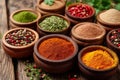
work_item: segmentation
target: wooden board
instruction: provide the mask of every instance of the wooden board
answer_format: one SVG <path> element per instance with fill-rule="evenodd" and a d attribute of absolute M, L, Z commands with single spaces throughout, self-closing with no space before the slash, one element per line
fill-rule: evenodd
<path fill-rule="evenodd" d="M 5 54 L 4 50 L 2 48 L 0 43 L 0 80 L 15 80 L 14 72 L 14 68 L 12 60 L 12 58 Z M 8 28 L 7 20 L 6 7 L 6 5 L 5 7 L 6 3 L 5 1 L 7 0 L 0 0 L 0 32 L 2 36 L 7 30 Z M 0 38 L 0 42 L 1 44 L 1 40 Z"/>
<path fill-rule="evenodd" d="M 14 11 L 19 9 L 28 8 L 33 8 L 34 10 L 35 5 L 37 1 L 38 0 L 9 0 L 8 5 L 9 11 L 9 15 Z M 17 75 L 16 79 L 19 80 L 30 80 L 26 75 L 25 70 L 24 72 L 25 66 L 22 60 L 18 60 L 17 68 L 16 71 L 17 69 L 16 74 L 17 74 L 16 77 Z"/>

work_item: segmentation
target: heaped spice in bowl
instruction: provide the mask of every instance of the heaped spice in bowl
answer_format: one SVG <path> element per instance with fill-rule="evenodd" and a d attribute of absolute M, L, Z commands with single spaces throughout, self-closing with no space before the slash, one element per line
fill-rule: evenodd
<path fill-rule="evenodd" d="M 31 12 L 27 11 L 23 11 L 19 12 L 13 15 L 13 19 L 18 22 L 25 23 L 35 21 L 33 20 L 37 19 L 37 15 Z"/>
<path fill-rule="evenodd" d="M 35 40 L 35 36 L 36 37 L 34 33 L 30 31 L 25 28 L 26 29 L 20 29 L 13 31 L 9 33 L 5 36 L 5 39 L 7 43 L 13 46 L 23 46 L 27 45 L 31 43 Z"/>
<path fill-rule="evenodd" d="M 99 38 L 99 36 L 100 36 L 104 33 L 104 29 L 101 27 L 93 23 L 84 23 L 86 24 L 82 23 L 84 24 L 79 25 L 74 29 L 74 33 L 81 39 L 92 39 Z"/>
<path fill-rule="evenodd" d="M 85 65 L 90 67 L 94 69 L 101 69 L 99 70 L 104 69 L 108 69 L 112 67 L 113 65 L 114 67 L 115 62 L 111 55 L 107 52 L 108 51 L 97 49 L 99 50 L 95 50 L 90 52 L 85 53 L 82 57 L 82 61 Z"/>
<path fill-rule="evenodd" d="M 65 59 L 71 56 L 74 52 L 74 47 L 72 43 L 71 42 L 61 38 L 49 38 L 45 40 L 39 45 L 38 49 L 39 53 L 39 54 L 48 59 L 53 60 L 58 60 Z"/>
<path fill-rule="evenodd" d="M 56 16 L 48 16 L 50 17 L 46 17 L 41 23 L 39 23 L 41 29 L 46 31 L 53 32 L 57 32 L 58 30 L 58 32 L 63 30 L 67 28 L 68 26 L 68 24 L 66 20 L 60 17 Z"/>
<path fill-rule="evenodd" d="M 75 17 L 82 18 L 86 18 L 91 16 L 92 14 L 93 16 L 93 10 L 89 5 L 81 4 L 76 4 L 78 5 L 74 5 L 68 8 L 68 13 L 73 16 Z"/>
<path fill-rule="evenodd" d="M 111 24 L 120 24 L 120 11 L 119 11 L 115 9 L 110 9 L 104 12 L 99 15 L 100 19 L 105 22 Z"/>

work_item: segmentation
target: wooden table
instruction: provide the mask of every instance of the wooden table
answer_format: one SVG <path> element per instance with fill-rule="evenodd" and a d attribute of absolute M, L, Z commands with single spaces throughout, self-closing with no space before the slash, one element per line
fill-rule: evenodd
<path fill-rule="evenodd" d="M 25 66 L 22 60 L 13 59 L 9 56 L 5 54 L 4 50 L 2 49 L 1 42 L 0 44 L 0 80 L 30 80 L 26 75 L 25 71 L 24 70 Z M 0 42 L 1 40 L 2 36 L 6 31 L 10 29 L 9 24 L 9 15 L 15 10 L 23 8 L 35 8 L 35 7 L 37 0 L 0 0 Z M 65 77 L 68 74 L 61 74 L 59 75 L 51 75 L 52 79 L 55 80 L 66 80 Z M 117 74 L 110 78 L 109 80 L 120 80 L 120 65 L 119 67 L 119 71 L 118 69 Z M 80 80 L 87 80 L 81 76 L 80 73 L 79 73 L 78 73 L 80 77 Z M 77 71 L 79 72 L 79 70 Z"/>

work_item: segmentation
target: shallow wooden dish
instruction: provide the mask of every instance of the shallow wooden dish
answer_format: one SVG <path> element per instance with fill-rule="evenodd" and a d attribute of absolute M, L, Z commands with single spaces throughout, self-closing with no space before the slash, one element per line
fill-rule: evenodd
<path fill-rule="evenodd" d="M 58 0 L 57 3 L 59 1 L 61 4 L 62 5 L 55 3 L 56 6 L 52 7 L 54 6 L 50 6 L 45 4 L 44 3 L 43 1 L 45 0 L 38 0 L 37 4 L 36 7 L 37 5 L 37 10 L 41 13 L 43 14 L 41 15 L 51 14 L 51 13 L 64 14 L 65 6 L 65 1 L 63 0 Z"/>
<path fill-rule="evenodd" d="M 6 53 L 7 54 L 12 57 L 15 58 L 25 58 L 31 56 L 32 56 L 33 52 L 33 49 L 34 45 L 39 38 L 39 36 L 37 32 L 31 29 L 27 28 L 26 29 L 32 32 L 35 34 L 35 40 L 31 43 L 27 45 L 23 46 L 14 46 L 7 43 L 5 39 L 6 35 L 11 32 L 14 31 L 21 29 L 25 29 L 26 28 L 14 28 L 16 29 L 12 29 L 6 32 L 3 36 L 2 40 L 2 44 L 3 48 Z"/>
<path fill-rule="evenodd" d="M 59 14 L 47 14 L 49 15 L 45 15 L 40 18 L 37 23 L 37 32 L 38 32 L 40 36 L 42 36 L 50 34 L 67 34 L 65 35 L 69 34 L 70 26 L 70 21 L 65 17 Z M 39 23 L 43 21 L 45 18 L 46 18 L 51 16 L 57 16 L 61 18 L 62 18 L 67 21 L 68 25 L 67 24 L 67 28 L 63 29 L 65 30 L 51 32 L 51 31 L 44 30 L 40 27 Z"/>
<path fill-rule="evenodd" d="M 115 74 L 118 67 L 119 61 L 119 60 L 115 52 L 114 52 L 108 48 L 103 46 L 97 45 L 91 45 L 93 46 L 89 46 L 84 48 L 79 52 L 78 57 L 78 64 L 79 68 L 85 76 L 86 76 L 91 79 L 99 80 L 103 80 L 108 78 L 114 74 Z M 115 63 L 112 67 L 107 69 L 103 69 L 99 70 L 100 69 L 94 69 L 87 66 L 82 62 L 81 58 L 85 53 L 90 52 L 96 50 L 99 49 L 107 51 L 110 55 L 115 61 Z"/>
<path fill-rule="evenodd" d="M 113 29 L 113 30 L 111 30 L 110 32 L 109 31 L 106 37 L 107 46 L 114 51 L 117 53 L 118 57 L 120 58 L 120 48 L 116 46 L 110 41 L 110 36 L 113 31 L 117 30 L 117 29 Z M 119 29 L 119 28 L 118 28 Z"/>
<path fill-rule="evenodd" d="M 11 28 L 21 28 L 19 27 L 26 28 L 30 28 L 36 30 L 36 22 L 41 18 L 41 14 L 39 12 L 32 9 L 30 9 L 24 8 L 26 9 L 22 9 L 14 11 L 10 16 L 10 24 Z M 23 12 L 21 11 L 26 11 L 31 12 L 37 15 L 37 19 L 31 22 L 24 23 L 18 22 L 13 19 L 13 17 L 16 13 Z"/>
<path fill-rule="evenodd" d="M 34 60 L 37 65 L 42 68 L 46 71 L 50 73 L 62 73 L 67 71 L 71 69 L 73 66 L 75 62 L 75 56 L 76 56 L 78 51 L 78 47 L 76 43 L 70 38 L 64 35 L 56 34 L 51 34 L 53 35 L 48 35 L 43 37 L 38 40 L 34 47 L 34 55 L 33 53 L 34 57 Z M 38 47 L 42 42 L 43 41 L 47 39 L 49 39 L 50 38 L 62 38 L 69 41 L 73 44 L 74 48 L 74 53 L 70 56 L 64 59 L 58 60 L 51 60 L 46 58 L 39 54 L 38 49 Z"/>
<path fill-rule="evenodd" d="M 99 12 L 96 18 L 97 19 L 97 23 L 101 25 L 105 28 L 107 32 L 113 29 L 120 28 L 120 23 L 116 24 L 118 23 L 113 23 L 115 24 L 105 22 L 100 18 L 100 14 L 103 13 L 108 10 L 103 10 L 105 11 L 101 11 L 100 13 Z"/>
<path fill-rule="evenodd" d="M 66 7 L 65 11 L 65 15 L 69 18 L 67 19 L 71 19 L 69 20 L 74 24 L 76 24 L 76 22 L 93 22 L 94 21 L 95 13 L 95 9 L 91 6 L 87 4 L 81 3 L 74 3 L 70 4 L 70 5 Z M 68 11 L 69 8 L 73 6 L 77 6 L 75 5 L 82 5 L 89 6 L 93 12 L 90 16 L 82 18 L 71 15 Z"/>

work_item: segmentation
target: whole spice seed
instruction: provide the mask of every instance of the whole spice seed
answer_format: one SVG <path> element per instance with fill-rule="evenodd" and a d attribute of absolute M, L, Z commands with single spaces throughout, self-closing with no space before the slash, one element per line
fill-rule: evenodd
<path fill-rule="evenodd" d="M 41 29 L 49 31 L 54 32 L 64 30 L 66 27 L 67 29 L 68 24 L 67 21 L 62 18 L 61 18 L 57 16 L 52 16 L 45 18 L 40 24 L 39 22 L 40 28 L 43 28 Z"/>
<path fill-rule="evenodd" d="M 115 30 L 111 33 L 109 38 L 110 40 L 115 46 L 120 48 L 120 29 L 116 29 L 118 30 Z"/>
<path fill-rule="evenodd" d="M 36 64 L 34 64 L 32 60 L 28 60 L 23 63 L 26 65 L 26 66 L 24 70 L 26 72 L 26 76 L 30 78 L 30 80 L 52 80 L 49 76 L 49 75 L 45 73 L 42 69 L 36 66 Z"/>
<path fill-rule="evenodd" d="M 120 25 L 120 11 L 115 9 L 110 9 L 100 14 L 100 16 L 101 20 L 102 20 L 107 23 L 110 23 L 114 24 L 119 23 Z"/>
<path fill-rule="evenodd" d="M 76 17 L 83 18 L 91 16 L 93 13 L 93 11 L 91 7 L 87 5 L 79 4 L 74 6 L 73 6 L 69 8 L 68 9 L 69 14 L 71 14 L 71 15 Z"/>
<path fill-rule="evenodd" d="M 30 31 L 26 29 L 18 29 L 20 30 L 16 30 L 11 32 L 6 35 L 5 39 L 8 44 L 15 46 L 23 46 L 27 45 L 31 43 L 35 40 L 35 34 Z"/>
<path fill-rule="evenodd" d="M 13 18 L 14 20 L 20 22 L 25 23 L 34 21 L 37 17 L 37 15 L 31 12 L 27 11 L 24 11 L 20 12 L 14 15 Z"/>

